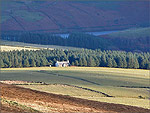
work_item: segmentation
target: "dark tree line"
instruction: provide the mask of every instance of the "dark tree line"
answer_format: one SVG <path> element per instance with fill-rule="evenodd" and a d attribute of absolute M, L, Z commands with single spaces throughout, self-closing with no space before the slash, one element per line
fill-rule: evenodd
<path fill-rule="evenodd" d="M 34 67 L 47 66 L 51 65 L 54 66 L 57 60 L 58 61 L 62 61 L 69 60 L 72 66 L 95 67 L 105 67 L 124 68 L 130 68 L 139 69 L 137 68 L 144 69 L 150 69 L 150 53 L 135 53 L 119 51 L 109 51 L 93 50 L 84 49 L 78 50 L 48 50 L 44 49 L 46 50 L 28 51 L 23 51 L 25 50 L 20 51 L 2 52 L 1 51 L 0 60 L 0 66 L 1 68 L 24 67 Z"/>
<path fill-rule="evenodd" d="M 96 36 L 84 33 L 70 33 L 68 37 L 66 38 L 62 38 L 61 36 L 54 34 L 42 32 L 21 32 L 17 31 L 13 32 L 9 31 L 11 32 L 2 32 L 1 37 L 5 40 L 21 42 L 34 44 L 51 45 L 67 46 L 74 47 L 90 49 L 96 50 L 94 49 L 109 50 L 118 50 L 131 51 L 133 52 L 138 51 L 149 52 L 150 50 L 149 45 L 150 47 L 150 38 L 149 36 L 145 37 L 141 37 L 137 35 L 137 37 L 133 35 L 129 36 L 129 37 L 123 38 L 125 34 L 122 36 L 112 37 L 108 35 L 109 36 Z M 135 34 L 136 36 L 136 33 Z"/>
<path fill-rule="evenodd" d="M 6 40 L 22 42 L 27 43 L 37 44 L 48 45 L 52 45 L 67 46 L 83 48 L 92 49 L 98 49 L 104 50 L 108 49 L 108 45 L 109 47 L 111 43 L 107 40 L 104 38 L 97 37 L 93 35 L 81 33 L 72 33 L 66 38 L 62 38 L 61 36 L 53 35 L 55 34 L 43 33 L 38 33 L 22 32 L 10 32 L 5 33 L 2 33 L 2 39 Z"/>

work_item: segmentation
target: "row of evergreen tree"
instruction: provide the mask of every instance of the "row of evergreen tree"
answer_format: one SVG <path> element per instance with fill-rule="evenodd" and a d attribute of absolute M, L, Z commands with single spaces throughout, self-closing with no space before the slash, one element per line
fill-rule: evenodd
<path fill-rule="evenodd" d="M 150 54 L 149 52 L 145 53 L 135 53 L 120 51 L 102 51 L 98 49 L 96 50 L 85 49 L 73 50 L 54 50 L 42 49 L 44 50 L 30 51 L 23 51 L 25 50 L 20 51 L 2 52 L 1 51 L 0 60 L 0 67 L 3 68 L 8 68 L 17 67 L 15 68 L 22 67 L 35 67 L 48 66 L 50 65 L 55 66 L 56 61 L 62 61 L 69 60 L 72 66 L 76 66 L 101 67 L 105 67 L 124 68 L 130 68 L 139 69 L 137 68 L 144 69 L 150 69 Z"/>
<path fill-rule="evenodd" d="M 53 45 L 66 46 L 82 48 L 93 49 L 98 49 L 98 48 L 102 50 L 107 50 L 111 43 L 107 39 L 98 37 L 93 35 L 82 33 L 71 33 L 68 37 L 64 38 L 63 38 L 60 36 L 52 34 L 46 33 L 39 33 L 23 32 L 18 32 L 20 33 L 12 32 L 8 32 L 6 33 L 2 33 L 2 39 L 7 40 L 20 42 L 36 44 L 49 45 Z"/>

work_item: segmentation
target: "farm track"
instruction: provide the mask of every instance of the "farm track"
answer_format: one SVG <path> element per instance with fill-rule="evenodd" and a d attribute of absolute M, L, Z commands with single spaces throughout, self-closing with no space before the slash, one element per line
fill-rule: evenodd
<path fill-rule="evenodd" d="M 34 21 L 29 21 L 19 15 L 14 13 L 14 15 L 13 15 L 19 22 L 23 22 L 23 26 L 26 30 L 27 31 L 39 31 L 37 30 L 44 31 L 48 31 L 58 33 L 62 33 L 74 31 L 81 31 L 81 30 L 86 32 L 91 31 L 108 31 L 118 29 L 125 29 L 142 25 L 148 21 L 146 14 L 148 10 L 148 3 L 131 3 L 127 2 L 123 3 L 120 0 L 116 5 L 112 4 L 107 6 L 104 5 L 104 9 L 102 4 L 97 3 L 99 2 L 91 1 L 91 3 L 86 4 L 86 2 L 84 3 L 80 3 L 75 1 L 73 2 L 65 0 L 66 1 L 53 0 L 51 1 L 46 1 L 42 3 L 26 2 L 16 3 L 16 1 L 12 2 L 12 7 L 6 7 L 6 9 L 2 10 L 2 13 L 10 15 L 12 13 L 7 11 L 10 11 L 8 10 L 16 11 L 23 10 L 27 12 L 32 12 L 33 14 L 37 12 L 42 11 L 42 12 L 46 11 L 46 14 L 50 16 L 52 18 L 48 18 L 46 15 L 42 14 L 43 17 L 38 21 L 31 18 Z M 2 23 L 2 30 L 6 31 L 13 30 L 11 31 L 16 30 L 16 27 L 12 27 L 9 25 L 17 26 L 17 29 L 23 31 L 23 28 L 20 27 L 17 22 L 11 24 L 11 22 L 15 20 L 13 18 L 9 18 L 9 20 L 6 19 L 6 23 Z M 132 15 L 136 13 L 136 10 L 132 10 L 133 8 L 139 10 L 140 8 L 138 16 L 137 13 L 134 18 L 129 18 L 133 16 Z M 51 14 L 52 9 L 57 9 L 57 11 L 53 13 Z M 116 8 L 110 9 L 111 5 L 117 7 L 117 10 Z M 58 29 L 61 28 L 61 31 Z M 30 17 L 30 15 L 26 17 Z M 128 7 L 131 6 L 133 7 Z M 129 16 L 126 15 L 128 14 Z M 54 24 L 56 23 L 57 25 Z"/>
<path fill-rule="evenodd" d="M 56 8 L 57 9 L 65 13 L 67 17 L 69 17 L 70 20 L 72 24 L 75 24 L 73 25 L 78 26 L 76 29 L 80 29 L 80 27 L 76 22 L 72 20 L 72 16 L 74 16 L 69 12 L 65 11 L 64 9 Z M 67 26 L 67 28 L 68 28 L 68 27 Z M 74 28 L 75 30 L 75 27 Z M 70 27 L 70 29 L 71 29 L 71 28 Z"/>
<path fill-rule="evenodd" d="M 25 32 L 26 30 L 22 24 L 13 16 L 10 14 L 9 16 L 13 19 L 14 19 L 15 23 L 16 22 Z"/>
<path fill-rule="evenodd" d="M 69 3 L 69 4 L 71 7 L 76 9 L 86 14 L 91 16 L 89 12 L 82 9 L 78 7 L 73 5 L 74 4 Z"/>
<path fill-rule="evenodd" d="M 56 31 L 55 30 L 60 32 L 61 34 L 60 28 L 62 31 L 63 32 L 64 32 L 63 30 L 67 31 L 65 30 L 67 30 L 71 31 L 69 30 L 80 30 L 87 31 L 92 31 L 87 29 L 96 29 L 110 28 L 112 26 L 118 26 L 122 27 L 122 25 L 114 25 L 102 27 L 103 26 L 99 26 L 95 25 L 97 26 L 85 27 L 85 26 L 83 27 L 77 24 L 76 22 L 72 21 L 71 22 L 76 26 L 78 27 L 66 27 L 61 23 L 56 20 L 58 19 L 55 19 L 55 16 L 53 16 L 47 13 L 46 14 L 44 10 L 43 10 L 32 7 L 32 8 L 30 7 L 26 4 L 24 4 L 27 8 L 29 11 L 33 11 L 37 12 L 37 11 L 39 12 L 49 19 L 49 21 L 54 23 L 55 25 L 59 27 L 60 29 L 55 29 L 39 30 L 30 30 L 33 31 L 54 31 L 52 30 Z M 91 14 L 87 11 L 83 9 L 73 5 L 72 3 L 68 3 L 68 5 L 72 8 L 77 10 L 89 16 L 94 16 Z M 49 6 L 49 8 L 53 8 L 53 7 L 59 10 L 64 12 L 67 16 L 69 16 L 69 12 L 66 11 L 62 9 L 62 10 L 58 8 L 55 7 L 56 3 L 57 5 L 58 0 L 55 0 L 55 1 L 51 3 L 47 6 Z M 15 20 L 24 31 L 26 30 L 22 24 L 21 25 L 19 21 L 18 23 L 18 21 L 14 16 L 13 19 L 15 19 Z M 96 30 L 92 30 L 94 31 Z"/>
<path fill-rule="evenodd" d="M 59 24 L 57 24 L 56 20 L 52 17 L 48 15 L 48 14 L 43 11 L 42 11 L 39 9 L 32 7 L 32 8 L 25 3 L 23 3 L 24 5 L 28 10 L 29 11 L 35 12 L 39 12 L 49 19 L 50 23 L 52 21 L 55 25 L 61 27 Z M 53 2 L 49 4 L 49 8 L 50 7 L 56 4 L 57 2 L 57 0 L 53 1 Z M 52 30 L 60 30 L 58 29 L 49 29 Z M 36 31 L 38 31 L 37 29 Z M 45 31 L 45 30 L 44 29 L 44 31 Z"/>
<path fill-rule="evenodd" d="M 54 24 L 60 27 L 60 29 L 65 27 L 61 24 L 59 23 L 58 22 L 54 17 L 53 17 L 49 15 L 43 11 L 38 11 L 40 12 L 44 15 L 48 17 Z"/>
<path fill-rule="evenodd" d="M 38 10 L 38 12 L 42 13 L 44 15 L 57 26 L 59 26 L 60 30 L 61 29 L 65 27 L 61 24 L 53 17 L 41 10 L 40 9 L 34 9 L 27 6 L 29 10 L 37 11 Z M 51 7 L 55 5 L 58 1 L 56 0 L 50 4 L 49 3 L 49 7 Z"/>
<path fill-rule="evenodd" d="M 48 18 L 49 21 L 54 23 L 58 28 L 54 29 L 50 29 L 36 30 L 30 30 L 34 32 L 35 31 L 42 31 L 40 32 L 45 31 L 45 32 L 48 31 L 52 31 L 50 32 L 54 31 L 58 31 L 59 33 L 63 33 L 64 31 L 65 29 L 65 31 L 68 30 L 68 31 L 73 30 L 78 30 L 87 31 L 91 31 L 91 30 L 88 29 L 96 29 L 92 31 L 97 31 L 98 31 L 97 29 L 111 28 L 109 27 L 113 26 L 115 27 L 119 26 L 122 27 L 125 25 L 121 26 L 123 25 L 114 25 L 102 27 L 103 26 L 99 26 L 95 25 L 97 26 L 85 27 L 85 26 L 83 27 L 77 24 L 76 22 L 72 21 L 71 22 L 76 26 L 78 27 L 65 27 L 62 23 L 57 21 L 57 19 L 55 19 L 55 16 L 53 16 L 40 9 L 39 9 L 32 7 L 32 8 L 30 7 L 26 4 L 24 4 L 29 11 L 32 11 L 39 12 L 44 15 L 44 16 Z M 71 7 L 89 16 L 92 16 L 90 13 L 85 10 L 73 5 L 74 4 L 68 3 L 70 7 Z M 63 11 L 69 18 L 69 13 L 66 12 L 68 11 L 66 11 L 62 9 L 62 10 L 58 8 L 55 7 L 55 5 L 56 5 L 58 1 L 56 0 L 55 1 L 50 4 L 49 3 L 49 8 L 53 8 L 53 7 L 57 9 Z M 25 31 L 27 31 L 23 25 L 14 17 L 12 17 L 19 26 Z M 60 31 L 61 28 L 62 31 Z M 58 29 L 59 27 L 60 29 Z"/>
<path fill-rule="evenodd" d="M 142 108 L 129 106 L 118 104 L 113 104 L 101 102 L 92 101 L 83 99 L 75 98 L 67 96 L 59 95 L 48 93 L 38 91 L 25 88 L 17 87 L 17 86 L 0 83 L 1 94 L 2 98 L 9 99 L 7 100 L 17 101 L 20 105 L 20 103 L 23 104 L 23 103 L 31 107 L 31 106 L 35 109 L 36 107 L 38 111 L 39 110 L 38 107 L 43 107 L 44 110 L 44 107 L 47 111 L 48 112 L 66 112 L 64 113 L 71 112 L 86 112 L 86 113 L 90 112 L 109 113 L 146 113 L 150 112 L 150 110 Z M 8 109 L 6 106 L 2 106 L 2 113 L 11 113 L 10 110 L 11 109 L 12 111 L 12 113 L 16 113 L 15 108 L 12 109 L 9 107 Z M 24 112 L 26 112 L 25 110 Z"/>

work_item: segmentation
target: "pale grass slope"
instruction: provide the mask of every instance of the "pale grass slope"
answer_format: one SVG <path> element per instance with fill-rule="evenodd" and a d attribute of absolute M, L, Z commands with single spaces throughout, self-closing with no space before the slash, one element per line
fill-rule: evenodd
<path fill-rule="evenodd" d="M 53 93 L 58 94 L 67 95 L 86 99 L 112 103 L 122 104 L 134 106 L 137 106 L 145 108 L 149 108 L 149 89 L 146 87 L 149 87 L 149 70 L 133 69 L 122 69 L 114 68 L 92 67 L 68 67 L 64 68 L 50 67 L 37 67 L 35 68 L 10 68 L 1 69 L 1 73 L 0 78 L 3 80 L 7 80 L 8 78 L 11 80 L 19 80 L 36 81 L 40 81 L 48 83 L 50 85 L 20 85 L 23 87 L 29 88 L 41 91 Z M 97 91 L 102 92 L 109 95 L 114 97 L 107 97 L 102 94 L 94 92 L 80 88 L 73 87 L 73 86 L 77 86 L 90 89 Z M 64 84 L 67 84 L 72 86 L 64 86 Z M 53 84 L 58 84 L 56 85 Z M 125 86 L 130 86 L 128 87 Z"/>
<path fill-rule="evenodd" d="M 68 49 L 66 50 L 70 49 L 68 50 L 81 49 L 79 48 L 64 46 L 50 45 L 44 45 L 38 44 L 34 44 L 19 42 L 11 41 L 1 40 L 0 44 L 1 48 L 0 46 L 1 49 L 0 50 L 3 51 L 8 51 L 12 50 L 10 51 L 15 50 L 24 50 L 22 49 L 27 50 L 34 50 L 47 49 L 51 50 L 56 49 L 61 49 L 65 50 Z"/>
<path fill-rule="evenodd" d="M 29 50 L 30 51 L 31 50 L 35 50 L 33 51 L 40 50 L 40 48 L 36 48 L 30 47 L 32 48 L 28 47 L 22 47 L 8 46 L 0 46 L 0 51 L 4 52 L 5 50 L 5 52 L 8 51 L 15 51 L 19 50 L 17 51 L 26 50 L 24 51 Z"/>

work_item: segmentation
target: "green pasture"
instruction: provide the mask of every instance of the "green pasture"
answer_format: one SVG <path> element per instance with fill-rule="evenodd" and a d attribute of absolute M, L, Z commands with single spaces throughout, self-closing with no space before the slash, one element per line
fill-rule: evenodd
<path fill-rule="evenodd" d="M 33 89 L 47 92 L 52 93 L 66 95 L 98 101 L 115 103 L 120 104 L 118 103 L 123 104 L 148 108 L 149 108 L 149 103 L 148 105 L 149 97 L 149 86 L 149 72 L 148 70 L 144 70 L 122 69 L 105 68 L 79 67 L 57 68 L 40 67 L 42 68 L 29 68 L 7 69 L 2 69 L 1 72 L 0 76 L 0 80 L 14 80 L 35 81 L 35 82 L 39 81 L 47 83 L 49 85 L 20 85 L 20 86 Z"/>
<path fill-rule="evenodd" d="M 149 108 L 149 100 L 147 99 L 143 99 L 137 98 L 137 95 L 146 95 L 143 93 L 147 91 L 145 89 L 145 91 L 141 89 L 129 89 L 121 88 L 123 89 L 117 88 L 117 89 L 113 87 L 99 87 L 99 91 L 100 90 L 103 92 L 114 94 L 112 95 L 116 97 L 107 97 L 102 94 L 78 88 L 72 87 L 73 86 L 68 86 L 57 84 L 53 84 L 49 85 L 18 85 L 21 87 L 29 88 L 35 90 L 42 91 L 50 93 L 65 95 L 71 96 L 74 97 L 86 99 L 91 100 L 110 103 L 122 104 L 136 106 L 145 108 Z M 134 97 L 130 96 L 133 95 L 134 95 Z M 119 96 L 122 95 L 122 97 Z"/>

